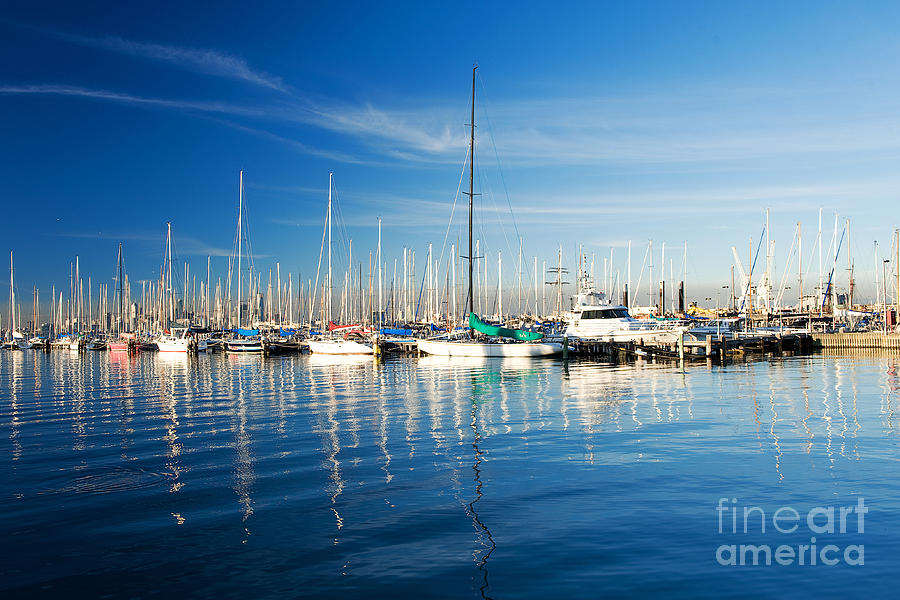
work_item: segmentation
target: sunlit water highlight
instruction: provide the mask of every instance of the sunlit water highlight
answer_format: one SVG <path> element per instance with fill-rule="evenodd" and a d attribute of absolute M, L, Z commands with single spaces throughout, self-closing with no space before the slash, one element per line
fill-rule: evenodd
<path fill-rule="evenodd" d="M 900 359 L 884 356 L 817 356 L 732 364 L 725 367 L 689 366 L 685 374 L 668 365 L 614 365 L 592 362 L 400 359 L 377 364 L 368 359 L 285 358 L 0 352 L 0 526 L 5 542 L 0 591 L 5 598 L 78 596 L 227 598 L 342 597 L 536 598 L 621 596 L 734 597 L 889 595 L 900 549 L 900 397 Z M 819 543 L 865 544 L 864 566 L 720 566 L 716 548 L 730 543 L 808 544 L 810 532 L 724 535 L 717 532 L 720 497 L 773 510 L 789 504 L 803 514 L 813 506 L 854 505 L 860 496 L 870 508 L 864 533 L 820 536 Z"/>

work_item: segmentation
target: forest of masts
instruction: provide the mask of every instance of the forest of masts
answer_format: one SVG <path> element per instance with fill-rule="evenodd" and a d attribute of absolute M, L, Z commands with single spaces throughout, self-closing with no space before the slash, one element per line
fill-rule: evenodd
<path fill-rule="evenodd" d="M 465 260 L 454 243 L 437 252 L 429 242 L 423 258 L 406 246 L 397 258 L 382 259 L 379 222 L 379 246 L 353 268 L 343 268 L 332 283 L 323 272 L 321 254 L 315 279 L 283 272 L 279 261 L 264 272 L 248 259 L 240 269 L 234 255 L 228 259 L 227 274 L 213 279 L 210 256 L 198 272 L 189 262 L 174 259 L 171 224 L 167 228 L 165 255 L 157 279 L 141 281 L 139 292 L 125 272 L 121 244 L 112 288 L 83 274 L 78 256 L 70 264 L 66 288 L 50 287 L 50 302 L 42 304 L 38 288 L 33 289 L 32 314 L 23 319 L 22 306 L 12 286 L 8 322 L 40 334 L 41 322 L 57 333 L 130 332 L 154 334 L 174 326 L 194 326 L 214 329 L 326 327 L 328 323 L 378 325 L 421 323 L 461 323 L 465 316 Z M 819 229 L 808 254 L 804 256 L 801 224 L 797 223 L 789 254 L 780 277 L 775 277 L 774 241 L 769 238 L 767 210 L 766 224 L 757 244 L 751 238 L 746 267 L 736 248 L 732 248 L 733 260 L 729 295 L 720 308 L 769 314 L 785 310 L 827 313 L 834 307 L 863 308 L 855 300 L 855 264 L 846 249 L 846 295 L 837 293 L 841 248 L 849 248 L 849 219 L 840 227 L 836 216 L 830 244 L 823 245 L 820 210 Z M 562 245 L 551 262 L 526 255 L 521 237 L 512 267 L 505 268 L 502 250 L 483 257 L 480 240 L 476 242 L 475 313 L 499 322 L 515 319 L 559 319 L 569 307 L 569 269 L 564 266 Z M 629 241 L 617 269 L 615 247 L 600 262 L 594 252 L 588 257 L 581 247 L 575 250 L 577 284 L 590 285 L 636 312 L 673 315 L 684 309 L 684 283 L 687 272 L 687 244 L 680 244 L 675 253 L 662 242 L 658 256 L 649 240 L 635 278 L 632 272 L 632 245 Z M 895 229 L 888 260 L 879 254 L 877 241 L 874 250 L 874 294 L 869 293 L 866 307 L 877 311 L 893 305 L 900 299 L 900 241 Z M 353 239 L 345 239 L 346 264 L 353 265 Z M 797 303 L 786 307 L 784 299 L 793 282 Z M 812 272 L 803 272 L 804 264 L 814 264 Z M 681 263 L 676 275 L 675 259 Z M 424 263 L 417 272 L 417 259 Z"/>

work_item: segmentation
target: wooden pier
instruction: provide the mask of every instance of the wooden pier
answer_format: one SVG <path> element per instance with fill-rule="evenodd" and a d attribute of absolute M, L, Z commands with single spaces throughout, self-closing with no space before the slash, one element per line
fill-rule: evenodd
<path fill-rule="evenodd" d="M 815 344 L 818 348 L 844 350 L 869 349 L 900 350 L 900 335 L 879 333 L 813 333 L 812 337 Z"/>
<path fill-rule="evenodd" d="M 662 343 L 639 340 L 624 342 L 597 340 L 570 340 L 571 354 L 582 356 L 604 356 L 614 360 L 645 359 L 680 360 L 690 361 L 701 360 L 713 360 L 724 362 L 735 357 L 756 354 L 789 355 L 806 354 L 813 350 L 813 339 L 808 333 L 792 333 L 730 338 L 723 336 L 706 335 L 698 339 L 687 335 L 683 341 Z"/>

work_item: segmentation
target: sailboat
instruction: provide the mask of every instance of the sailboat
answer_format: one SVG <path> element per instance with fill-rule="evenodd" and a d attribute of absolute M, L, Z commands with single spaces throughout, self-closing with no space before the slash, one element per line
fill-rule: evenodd
<path fill-rule="evenodd" d="M 489 325 L 481 320 L 474 312 L 474 304 L 473 267 L 474 263 L 473 242 L 473 210 L 474 188 L 475 140 L 475 81 L 477 66 L 472 70 L 472 94 L 470 148 L 469 167 L 470 165 L 468 228 L 468 291 L 467 302 L 469 333 L 468 339 L 455 340 L 450 337 L 438 339 L 417 339 L 418 350 L 431 355 L 473 357 L 540 357 L 557 355 L 563 352 L 562 343 L 542 341 L 544 334 Z M 475 332 L 479 333 L 486 337 L 477 338 Z"/>
<path fill-rule="evenodd" d="M 338 337 L 312 339 L 308 339 L 308 347 L 311 353 L 317 354 L 340 355 L 374 355 L 374 346 L 360 341 L 349 339 L 350 332 L 348 329 L 343 339 Z M 325 304 L 327 312 L 326 319 L 329 323 L 329 330 L 332 336 L 341 329 L 331 322 L 331 300 L 332 268 L 331 246 L 333 173 L 329 173 L 329 189 L 326 222 L 327 220 L 328 244 L 328 274 Z"/>
<path fill-rule="evenodd" d="M 3 345 L 3 347 L 11 350 L 28 349 L 32 347 L 30 343 L 21 332 L 17 331 L 16 324 L 16 314 L 15 291 L 13 260 L 13 253 L 11 250 L 10 255 L 10 337 Z"/>
<path fill-rule="evenodd" d="M 238 314 L 238 327 L 236 331 L 237 335 L 225 342 L 225 348 L 227 353 L 264 353 L 263 341 L 259 338 L 259 329 L 242 329 L 242 249 L 243 191 L 243 173 L 241 169 L 239 188 L 239 211 L 237 225 L 238 284 L 237 296 Z"/>
<path fill-rule="evenodd" d="M 193 339 L 189 334 L 187 329 L 182 328 L 164 329 L 162 333 L 154 342 L 160 352 L 168 352 L 187 353 L 193 349 Z M 167 236 L 165 268 L 163 272 L 164 280 L 164 287 L 160 291 L 163 296 L 164 307 L 163 318 L 170 323 L 174 321 L 174 296 L 171 271 L 172 257 L 171 222 L 167 226 Z"/>
<path fill-rule="evenodd" d="M 108 342 L 107 346 L 110 351 L 120 352 L 129 350 L 129 342 L 128 335 L 122 329 L 124 321 L 124 259 L 122 249 L 122 245 L 120 242 L 118 251 L 116 285 L 117 310 L 116 321 L 116 332 L 119 334 L 117 338 Z M 130 335 L 133 339 L 133 334 Z"/>

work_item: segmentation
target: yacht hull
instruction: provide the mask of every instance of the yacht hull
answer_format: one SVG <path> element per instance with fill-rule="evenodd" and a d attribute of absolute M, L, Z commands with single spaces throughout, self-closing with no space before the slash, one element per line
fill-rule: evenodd
<path fill-rule="evenodd" d="M 370 355 L 374 353 L 373 348 L 361 343 L 349 340 L 308 340 L 308 346 L 311 353 L 318 354 L 343 355 Z"/>
<path fill-rule="evenodd" d="M 257 340 L 230 340 L 225 343 L 226 352 L 234 354 L 239 354 L 260 353 L 264 352 L 264 348 L 261 342 Z"/>
<path fill-rule="evenodd" d="M 169 341 L 157 340 L 156 344 L 159 352 L 182 353 L 187 353 L 189 350 L 189 340 L 179 340 Z"/>
<path fill-rule="evenodd" d="M 438 340 L 417 340 L 418 351 L 437 356 L 482 357 L 518 358 L 543 357 L 555 356 L 563 352 L 563 344 L 553 342 L 529 343 L 493 343 Z"/>

